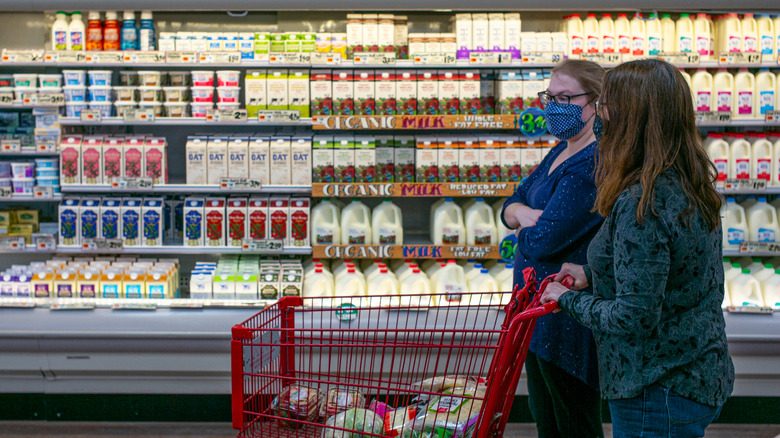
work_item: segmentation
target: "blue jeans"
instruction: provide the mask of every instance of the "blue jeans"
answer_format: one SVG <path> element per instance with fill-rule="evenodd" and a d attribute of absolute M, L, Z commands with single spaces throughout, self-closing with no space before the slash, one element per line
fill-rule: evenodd
<path fill-rule="evenodd" d="M 722 406 L 714 407 L 698 403 L 682 396 L 658 384 L 654 384 L 645 388 L 642 394 L 634 398 L 609 400 L 609 404 L 612 420 L 614 438 L 677 438 L 704 437 L 705 429 L 719 416 Z"/>

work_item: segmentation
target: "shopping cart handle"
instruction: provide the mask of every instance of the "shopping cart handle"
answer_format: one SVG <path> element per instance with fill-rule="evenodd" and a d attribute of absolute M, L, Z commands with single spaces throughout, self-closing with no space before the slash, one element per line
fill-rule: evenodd
<path fill-rule="evenodd" d="M 565 287 L 570 288 L 574 285 L 575 281 L 574 277 L 570 275 L 568 275 L 564 277 L 564 278 L 561 282 L 561 284 Z"/>

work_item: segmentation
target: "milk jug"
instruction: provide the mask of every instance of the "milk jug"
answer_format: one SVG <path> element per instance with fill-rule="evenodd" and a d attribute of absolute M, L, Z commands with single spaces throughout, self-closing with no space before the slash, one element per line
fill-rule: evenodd
<path fill-rule="evenodd" d="M 354 269 L 350 268 L 342 275 L 336 279 L 334 287 L 335 295 L 339 297 L 365 297 L 367 294 L 367 286 L 363 274 L 358 272 Z M 359 307 L 364 305 L 367 303 L 362 300 L 347 300 L 341 301 L 341 300 L 335 305 L 342 305 L 345 303 L 350 303 Z"/>
<path fill-rule="evenodd" d="M 727 283 L 734 278 L 741 274 L 741 266 L 737 263 L 733 263 L 731 264 L 730 264 L 728 269 L 724 271 L 724 276 L 726 284 Z"/>
<path fill-rule="evenodd" d="M 685 71 L 681 69 L 679 71 L 685 80 L 690 90 L 692 86 L 692 80 L 690 75 Z"/>
<path fill-rule="evenodd" d="M 400 280 L 400 306 L 432 306 L 436 304 L 432 296 L 424 297 L 410 296 L 422 294 L 430 295 L 432 291 L 430 282 L 427 276 L 418 269 L 414 269 L 409 274 Z"/>
<path fill-rule="evenodd" d="M 381 306 L 386 307 L 398 302 L 398 300 L 392 300 L 392 297 L 398 297 L 400 294 L 400 286 L 395 275 L 385 268 L 379 270 L 377 274 L 367 281 L 367 293 L 373 297 L 369 297 L 369 306 L 374 307 Z"/>
<path fill-rule="evenodd" d="M 734 77 L 724 68 L 718 69 L 718 70 L 713 79 L 713 87 L 715 95 L 715 101 L 716 111 L 731 112 L 734 110 Z"/>
<path fill-rule="evenodd" d="M 586 51 L 589 53 L 599 53 L 601 50 L 601 38 L 599 24 L 595 14 L 588 14 L 583 24 Z"/>
<path fill-rule="evenodd" d="M 694 39 L 694 34 L 693 23 L 688 14 L 682 14 L 676 23 L 675 40 L 676 38 L 676 51 L 678 52 L 689 53 L 694 51 L 694 47 L 693 43 Z"/>
<path fill-rule="evenodd" d="M 698 13 L 694 23 L 695 50 L 700 56 L 700 60 L 710 60 L 710 41 L 712 37 L 712 34 L 709 21 L 704 13 Z"/>
<path fill-rule="evenodd" d="M 765 136 L 760 137 L 753 143 L 751 153 L 751 178 L 766 180 L 768 185 L 771 183 L 773 168 L 773 145 L 767 140 Z"/>
<path fill-rule="evenodd" d="M 576 14 L 569 17 L 565 22 L 568 41 L 568 55 L 580 55 L 584 49 L 584 34 L 583 23 L 579 15 Z"/>
<path fill-rule="evenodd" d="M 725 181 L 729 176 L 729 144 L 721 138 L 719 138 L 714 140 L 707 146 L 709 158 L 714 164 L 718 172 L 717 181 Z"/>
<path fill-rule="evenodd" d="M 625 55 L 630 55 L 631 51 L 631 27 L 626 13 L 619 13 L 616 21 L 615 22 L 615 32 L 617 44 L 617 52 L 621 53 Z"/>
<path fill-rule="evenodd" d="M 498 284 L 499 291 L 504 293 L 502 296 L 502 304 L 507 304 L 511 297 L 511 293 L 514 288 L 514 270 L 512 264 L 508 264 L 500 266 L 504 266 L 503 267 L 500 272 L 493 274 Z"/>
<path fill-rule="evenodd" d="M 749 179 L 751 176 L 751 146 L 744 138 L 744 136 L 739 136 L 733 140 L 730 146 L 730 176 L 737 179 Z"/>
<path fill-rule="evenodd" d="M 472 263 L 467 265 L 463 268 L 467 283 L 477 276 L 483 268 L 483 265 L 480 263 Z"/>
<path fill-rule="evenodd" d="M 312 245 L 326 245 L 341 244 L 341 231 L 339 209 L 336 204 L 326 198 L 312 209 L 311 213 L 312 235 Z"/>
<path fill-rule="evenodd" d="M 387 265 L 383 261 L 379 260 L 374 260 L 363 272 L 367 282 L 374 276 L 380 273 L 381 269 L 388 269 Z"/>
<path fill-rule="evenodd" d="M 726 309 L 727 308 L 731 305 L 730 301 L 730 297 L 728 285 L 728 282 L 724 282 L 724 298 L 722 304 L 722 309 Z"/>
<path fill-rule="evenodd" d="M 759 282 L 751 275 L 750 269 L 743 269 L 741 274 L 733 279 L 729 283 L 729 291 L 731 304 L 735 306 L 754 306 L 759 307 L 763 306 L 763 299 Z"/>
<path fill-rule="evenodd" d="M 369 208 L 358 199 L 356 197 L 352 202 L 343 209 L 341 217 L 341 239 L 342 245 L 372 245 L 373 241 L 371 225 L 371 213 Z"/>
<path fill-rule="evenodd" d="M 488 269 L 481 269 L 468 283 L 469 292 L 480 293 L 489 293 L 491 294 L 477 295 L 471 295 L 470 305 L 482 304 L 481 305 L 499 305 L 501 301 L 501 295 L 495 293 L 499 291 L 498 283 L 489 273 Z"/>
<path fill-rule="evenodd" d="M 498 239 L 499 243 L 507 236 L 514 233 L 514 231 L 506 227 L 501 219 L 501 215 L 503 208 L 506 199 L 501 199 L 493 204 L 494 215 L 496 218 L 496 224 L 498 235 Z"/>
<path fill-rule="evenodd" d="M 663 46 L 663 35 L 661 22 L 658 20 L 657 15 L 653 13 L 654 14 L 650 14 L 650 18 L 646 23 L 647 45 L 647 54 L 651 57 L 657 56 L 662 52 Z"/>
<path fill-rule="evenodd" d="M 770 16 L 766 14 L 758 15 L 757 23 L 759 52 L 760 51 L 765 59 L 770 58 L 775 52 L 775 35 L 776 29 L 774 28 L 774 24 Z"/>
<path fill-rule="evenodd" d="M 780 186 L 780 137 L 776 137 L 773 146 L 773 155 L 775 158 L 773 163 L 773 167 L 772 186 Z"/>
<path fill-rule="evenodd" d="M 722 206 L 720 214 L 723 219 L 723 249 L 739 249 L 740 244 L 748 239 L 749 233 L 748 224 L 745 215 L 745 211 L 743 207 L 736 203 L 735 198 L 727 198 L 727 202 Z"/>
<path fill-rule="evenodd" d="M 464 224 L 463 211 L 457 204 L 455 204 L 452 198 L 445 198 L 445 202 L 434 209 L 431 225 L 431 235 L 434 245 L 450 244 L 457 245 L 463 245 L 466 241 L 466 228 Z"/>
<path fill-rule="evenodd" d="M 765 279 L 761 284 L 763 295 L 763 301 L 765 306 L 776 308 L 780 308 L 780 269 L 772 270 L 772 275 Z"/>
<path fill-rule="evenodd" d="M 468 291 L 468 287 L 462 267 L 454 263 L 449 263 L 437 272 L 438 278 L 435 284 L 434 293 L 443 295 L 438 295 L 439 306 L 447 306 L 468 305 L 469 301 L 468 296 L 462 294 Z"/>
<path fill-rule="evenodd" d="M 303 285 L 303 298 L 334 297 L 334 287 L 333 278 L 324 272 L 323 268 L 317 268 L 311 276 L 306 279 Z"/>
<path fill-rule="evenodd" d="M 750 208 L 748 214 L 746 214 L 750 240 L 756 242 L 776 242 L 780 235 L 780 227 L 778 224 L 777 212 L 772 206 L 768 204 L 766 198 L 760 197 L 756 205 Z"/>
<path fill-rule="evenodd" d="M 746 199 L 742 202 L 740 204 L 743 208 L 745 211 L 746 217 L 750 208 L 757 204 L 757 199 L 755 195 L 748 195 Z M 759 268 L 760 266 L 760 260 L 757 261 Z"/>
<path fill-rule="evenodd" d="M 755 79 L 754 75 L 745 68 L 740 68 L 734 79 L 735 96 L 736 100 L 733 112 L 733 118 L 745 119 L 754 117 L 756 88 Z"/>
<path fill-rule="evenodd" d="M 776 15 L 773 19 L 773 26 L 775 34 L 775 54 L 780 57 L 780 15 Z"/>
<path fill-rule="evenodd" d="M 695 110 L 698 111 L 713 111 L 712 101 L 713 89 L 713 77 L 706 69 L 700 68 L 692 77 L 691 89 L 694 96 Z"/>
<path fill-rule="evenodd" d="M 761 284 L 767 279 L 774 275 L 775 271 L 774 266 L 770 263 L 766 263 L 762 266 L 761 270 L 754 274 L 754 278 Z"/>
<path fill-rule="evenodd" d="M 484 198 L 476 198 L 476 202 L 467 209 L 465 213 L 466 231 L 466 245 L 498 245 L 498 234 L 493 210 L 489 205 L 485 203 Z"/>
<path fill-rule="evenodd" d="M 598 24 L 600 39 L 600 48 L 603 53 L 613 53 L 616 51 L 615 28 L 614 22 L 612 19 L 611 14 L 603 14 L 601 19 Z"/>
<path fill-rule="evenodd" d="M 739 19 L 736 13 L 729 13 L 721 21 L 721 31 L 718 35 L 719 41 L 719 51 L 726 52 L 738 52 L 742 51 L 743 45 L 741 21 Z"/>
<path fill-rule="evenodd" d="M 661 24 L 661 28 L 663 39 L 662 52 L 668 53 L 672 53 L 676 51 L 676 42 L 675 38 L 676 30 L 676 24 L 671 18 L 671 14 L 662 14 Z"/>
<path fill-rule="evenodd" d="M 632 48 L 631 52 L 633 59 L 639 59 L 645 57 L 647 53 L 647 34 L 645 21 L 638 12 L 631 20 L 630 23 L 632 39 Z"/>
<path fill-rule="evenodd" d="M 761 68 L 756 76 L 756 94 L 758 99 L 756 115 L 759 115 L 763 118 L 769 111 L 773 111 L 776 107 L 777 97 L 777 77 L 767 68 Z"/>
<path fill-rule="evenodd" d="M 405 264 L 400 268 L 395 271 L 396 276 L 400 282 L 409 276 L 416 270 L 420 270 L 420 266 L 416 263 L 408 263 L 410 264 Z"/>
<path fill-rule="evenodd" d="M 741 24 L 743 39 L 742 51 L 746 53 L 758 51 L 758 30 L 756 21 L 752 13 L 746 13 L 743 17 Z"/>
<path fill-rule="evenodd" d="M 389 199 L 385 199 L 381 204 L 374 208 L 372 215 L 373 243 L 380 245 L 403 245 L 403 226 L 401 209 L 397 206 Z"/>

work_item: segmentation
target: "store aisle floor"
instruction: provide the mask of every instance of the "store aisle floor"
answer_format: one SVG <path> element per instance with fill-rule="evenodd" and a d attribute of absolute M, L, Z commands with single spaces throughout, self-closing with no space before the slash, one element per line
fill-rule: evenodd
<path fill-rule="evenodd" d="M 56 437 L 111 438 L 115 437 L 134 438 L 175 438 L 179 437 L 200 438 L 229 438 L 237 436 L 228 424 L 222 423 L 103 423 L 81 422 L 0 422 L 0 438 L 43 438 Z M 739 425 L 717 424 L 708 429 L 707 438 L 731 438 L 737 436 L 741 438 L 780 438 L 780 425 Z M 504 438 L 536 438 L 535 428 L 532 424 L 509 424 Z M 605 427 L 606 437 L 611 438 L 611 426 L 607 424 Z"/>

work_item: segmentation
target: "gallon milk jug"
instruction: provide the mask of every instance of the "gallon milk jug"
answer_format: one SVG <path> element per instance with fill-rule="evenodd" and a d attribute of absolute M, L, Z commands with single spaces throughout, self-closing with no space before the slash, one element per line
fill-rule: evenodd
<path fill-rule="evenodd" d="M 484 198 L 476 198 L 476 202 L 467 209 L 465 213 L 466 231 L 466 245 L 498 245 L 498 234 L 493 210 L 489 205 L 485 203 Z"/>
<path fill-rule="evenodd" d="M 583 24 L 585 43 L 586 51 L 589 53 L 599 53 L 601 50 L 601 38 L 599 24 L 595 14 L 588 14 Z"/>
<path fill-rule="evenodd" d="M 725 181 L 729 176 L 729 144 L 720 137 L 711 141 L 707 147 L 710 160 L 714 163 L 718 173 L 717 181 Z"/>
<path fill-rule="evenodd" d="M 695 111 L 713 111 L 712 99 L 713 93 L 713 76 L 704 68 L 696 70 L 698 71 L 692 76 L 691 87 L 694 98 Z"/>
<path fill-rule="evenodd" d="M 694 28 L 695 48 L 694 52 L 700 54 L 700 60 L 710 60 L 710 41 L 712 34 L 709 21 L 704 13 L 699 13 L 694 21 Z"/>
<path fill-rule="evenodd" d="M 569 55 L 580 55 L 584 50 L 584 32 L 583 23 L 579 15 L 575 14 L 566 19 L 565 23 L 568 42 L 568 47 Z"/>
<path fill-rule="evenodd" d="M 745 13 L 741 22 L 743 41 L 742 51 L 746 53 L 754 52 L 758 52 L 758 30 L 756 21 L 752 13 Z"/>
<path fill-rule="evenodd" d="M 632 49 L 631 53 L 633 58 L 636 59 L 644 58 L 647 53 L 647 33 L 645 21 L 638 12 L 630 21 L 632 40 Z"/>
<path fill-rule="evenodd" d="M 617 52 L 621 53 L 628 57 L 631 52 L 631 27 L 626 13 L 619 13 L 616 21 L 615 22 L 615 32 L 617 44 Z"/>
<path fill-rule="evenodd" d="M 747 220 L 745 216 L 745 212 L 743 207 L 736 203 L 735 198 L 727 198 L 727 202 L 721 207 L 721 216 L 723 219 L 723 249 L 739 249 L 740 244 L 748 239 L 749 233 Z"/>
<path fill-rule="evenodd" d="M 685 71 L 684 70 L 680 70 L 681 75 L 683 76 L 690 90 L 692 87 L 692 79 L 690 75 Z"/>
<path fill-rule="evenodd" d="M 773 154 L 773 145 L 767 140 L 765 135 L 761 134 L 759 136 L 752 145 L 751 156 L 751 177 L 757 179 L 766 180 L 768 185 L 770 184 L 772 178 Z"/>
<path fill-rule="evenodd" d="M 675 41 L 676 33 L 676 24 L 671 18 L 671 14 L 662 14 L 661 23 L 661 28 L 662 32 L 663 40 L 662 52 L 668 53 L 672 53 L 676 51 L 676 39 Z"/>
<path fill-rule="evenodd" d="M 400 287 L 397 279 L 395 275 L 385 268 L 382 269 L 367 282 L 367 291 L 370 296 L 369 301 L 369 306 L 374 307 L 381 306 L 386 307 L 398 302 L 391 297 L 398 297 L 400 293 Z"/>
<path fill-rule="evenodd" d="M 468 283 L 469 292 L 480 293 L 484 293 L 484 295 L 472 295 L 471 297 L 470 304 L 492 305 L 496 305 L 500 304 L 502 297 L 498 294 L 499 290 L 498 284 L 494 277 L 490 275 L 488 269 L 481 269 Z"/>
<path fill-rule="evenodd" d="M 714 23 L 711 15 L 706 16 L 710 26 L 710 30 L 711 34 L 709 52 L 710 57 L 713 57 L 715 52 L 715 48 L 716 42 L 715 43 L 716 36 L 715 23 Z"/>
<path fill-rule="evenodd" d="M 765 306 L 776 308 L 780 308 L 780 269 L 772 270 L 772 275 L 767 278 L 761 283 L 763 294 L 763 301 Z"/>
<path fill-rule="evenodd" d="M 514 233 L 514 231 L 506 227 L 501 219 L 501 213 L 506 199 L 502 199 L 493 204 L 494 215 L 496 219 L 496 225 L 498 233 L 498 239 L 499 243 L 507 236 Z"/>
<path fill-rule="evenodd" d="M 462 294 L 468 291 L 468 287 L 462 267 L 454 263 L 449 263 L 437 272 L 437 278 L 435 285 L 434 293 L 438 294 L 439 306 L 447 306 L 468 305 L 469 301 L 468 296 Z"/>
<path fill-rule="evenodd" d="M 396 276 L 400 282 L 402 281 L 410 275 L 416 270 L 421 270 L 420 266 L 416 263 L 409 263 L 411 264 L 406 264 L 399 269 L 395 271 Z"/>
<path fill-rule="evenodd" d="M 762 262 L 761 258 L 755 257 L 751 259 L 750 258 L 750 263 L 745 263 L 740 266 L 742 266 L 750 270 L 751 272 L 751 276 L 753 273 L 757 273 L 760 271 L 764 269 L 764 264 Z M 746 209 L 746 213 L 747 215 L 747 211 Z"/>
<path fill-rule="evenodd" d="M 435 267 L 430 268 L 426 273 L 430 280 L 432 289 L 435 290 L 437 286 L 437 283 L 441 270 L 447 266 L 446 262 L 439 264 Z"/>
<path fill-rule="evenodd" d="M 773 169 L 772 186 L 780 186 L 780 136 L 777 137 L 769 137 L 768 140 L 773 143 L 773 157 L 774 155 Z"/>
<path fill-rule="evenodd" d="M 693 22 L 691 19 L 689 14 L 681 14 L 680 18 L 677 20 L 676 25 L 675 37 L 676 41 L 676 52 L 689 53 L 694 52 L 694 33 Z"/>
<path fill-rule="evenodd" d="M 722 31 L 718 35 L 720 42 L 719 51 L 724 52 L 741 52 L 743 46 L 741 22 L 736 13 L 729 13 L 722 20 Z"/>
<path fill-rule="evenodd" d="M 466 241 L 466 229 L 464 223 L 462 209 L 454 202 L 452 198 L 445 198 L 445 202 L 434 209 L 433 220 L 431 223 L 431 234 L 434 245 L 450 244 L 457 245 L 463 245 Z"/>
<path fill-rule="evenodd" d="M 739 204 L 743 207 L 745 211 L 746 217 L 750 208 L 757 204 L 757 199 L 755 195 L 748 195 L 746 199 Z M 760 258 L 759 260 L 759 267 L 760 265 Z"/>
<path fill-rule="evenodd" d="M 763 54 L 764 59 L 768 59 L 774 55 L 775 51 L 775 35 L 776 29 L 774 28 L 774 24 L 770 16 L 766 14 L 758 15 L 757 24 L 759 44 L 759 51 Z"/>
<path fill-rule="evenodd" d="M 780 228 L 778 221 L 776 209 L 770 205 L 765 197 L 758 198 L 758 203 L 752 207 L 746 215 L 749 232 L 749 241 L 766 242 L 776 242 L 780 235 Z"/>
<path fill-rule="evenodd" d="M 362 297 L 362 300 L 352 300 L 348 299 L 344 300 L 340 300 L 334 305 L 341 305 L 346 303 L 350 303 L 356 306 L 360 307 L 366 304 L 364 300 L 367 294 L 367 286 L 363 274 L 350 267 L 346 272 L 336 279 L 335 282 L 334 294 L 339 297 Z"/>
<path fill-rule="evenodd" d="M 502 297 L 502 304 L 507 304 L 511 298 L 514 287 L 514 270 L 512 265 L 506 264 L 502 270 L 494 276 L 498 284 L 499 290 L 501 292 L 503 292 Z"/>
<path fill-rule="evenodd" d="M 388 269 L 387 265 L 383 261 L 379 260 L 375 260 L 367 267 L 363 271 L 365 277 L 368 283 L 371 278 L 379 273 L 383 269 Z"/>
<path fill-rule="evenodd" d="M 754 278 L 761 284 L 767 279 L 774 275 L 775 271 L 774 266 L 770 263 L 766 263 L 762 266 L 761 270 L 754 274 Z M 752 270 L 751 268 L 751 272 L 755 272 Z"/>
<path fill-rule="evenodd" d="M 718 69 L 718 70 L 713 79 L 716 111 L 732 112 L 734 109 L 734 77 L 724 68 Z"/>
<path fill-rule="evenodd" d="M 738 179 L 749 179 L 751 176 L 751 145 L 745 140 L 743 135 L 740 135 L 734 139 L 730 146 L 730 177 Z"/>
<path fill-rule="evenodd" d="M 780 15 L 776 15 L 773 19 L 773 25 L 775 36 L 775 54 L 780 57 Z"/>
<path fill-rule="evenodd" d="M 751 275 L 750 269 L 743 269 L 740 275 L 732 279 L 729 283 L 729 291 L 731 304 L 735 306 L 754 306 L 759 307 L 763 306 L 763 300 L 760 283 Z"/>
<path fill-rule="evenodd" d="M 312 209 L 311 215 L 312 231 L 312 245 L 328 245 L 341 244 L 341 230 L 339 213 L 339 209 L 330 199 L 325 199 Z"/>
<path fill-rule="evenodd" d="M 374 209 L 372 215 L 373 243 L 379 245 L 403 245 L 403 226 L 401 209 L 397 206 L 389 199 L 386 199 Z"/>
<path fill-rule="evenodd" d="M 649 19 L 646 23 L 647 45 L 647 52 L 648 56 L 653 57 L 657 56 L 662 52 L 663 46 L 663 34 L 661 22 L 655 13 L 651 13 Z"/>
<path fill-rule="evenodd" d="M 776 108 L 777 96 L 777 77 L 767 68 L 761 68 L 756 76 L 756 93 L 758 100 L 757 107 L 759 111 L 755 114 L 762 116 L 759 118 L 764 118 L 768 111 L 772 111 Z"/>
<path fill-rule="evenodd" d="M 726 309 L 727 307 L 731 306 L 729 289 L 728 284 L 728 282 L 724 282 L 724 298 L 722 304 L 722 309 Z"/>
<path fill-rule="evenodd" d="M 732 118 L 745 119 L 754 118 L 756 104 L 755 99 L 756 91 L 754 75 L 745 68 L 740 68 L 734 79 L 735 96 L 736 100 Z"/>
<path fill-rule="evenodd" d="M 480 263 L 473 263 L 467 265 L 463 267 L 467 283 L 477 276 L 483 268 L 483 265 Z"/>
<path fill-rule="evenodd" d="M 342 245 L 369 245 L 373 244 L 371 224 L 371 213 L 369 208 L 358 199 L 356 197 L 352 202 L 343 209 L 341 217 L 341 237 Z"/>
<path fill-rule="evenodd" d="M 735 278 L 741 274 L 741 270 L 742 270 L 741 266 L 737 263 L 732 263 L 727 270 L 724 271 L 724 274 L 725 282 L 728 282 L 734 278 Z"/>
<path fill-rule="evenodd" d="M 600 36 L 600 48 L 603 53 L 615 53 L 616 49 L 615 30 L 614 22 L 610 14 L 603 14 L 601 19 L 598 24 Z"/>
<path fill-rule="evenodd" d="M 436 304 L 431 293 L 431 284 L 427 276 L 418 269 L 414 269 L 407 276 L 400 280 L 400 306 L 432 306 Z M 428 295 L 428 297 L 424 297 L 412 296 L 421 294 Z"/>
<path fill-rule="evenodd" d="M 442 259 L 438 259 L 434 260 L 427 260 L 421 264 L 421 271 L 425 272 L 428 277 L 431 277 L 435 271 L 439 269 L 442 265 L 446 264 L 446 260 Z"/>
<path fill-rule="evenodd" d="M 328 275 L 321 268 L 317 268 L 311 276 L 304 281 L 303 288 L 303 298 L 329 297 L 334 297 L 334 286 L 333 279 Z M 330 303 L 324 304 L 329 305 Z"/>

